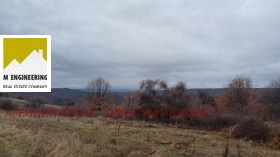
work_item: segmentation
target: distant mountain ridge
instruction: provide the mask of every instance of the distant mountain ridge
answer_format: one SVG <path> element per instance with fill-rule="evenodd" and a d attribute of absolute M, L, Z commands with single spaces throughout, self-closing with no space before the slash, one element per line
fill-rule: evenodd
<path fill-rule="evenodd" d="M 13 93 L 9 93 L 10 96 L 14 98 L 22 97 L 26 99 L 26 98 L 30 98 L 39 97 L 43 98 L 47 103 L 61 105 L 68 102 L 72 101 L 76 103 L 81 104 L 85 103 L 86 94 L 85 90 L 74 89 L 66 88 L 53 88 L 51 93 L 43 93 L 31 92 L 25 93 L 19 92 Z M 211 96 L 216 97 L 222 94 L 226 89 L 227 88 L 211 88 L 201 89 L 198 88 L 194 89 L 188 89 L 187 92 L 194 95 L 200 90 L 203 90 L 208 92 Z M 125 94 L 129 92 L 135 92 L 139 90 L 118 90 L 114 89 L 116 90 L 112 90 L 112 99 L 113 103 L 118 104 L 120 104 L 124 99 Z M 267 88 L 256 88 L 255 90 L 258 92 L 263 92 L 267 90 Z"/>
<path fill-rule="evenodd" d="M 75 89 L 65 88 L 52 88 L 52 92 L 48 93 L 36 92 L 17 92 L 9 93 L 10 97 L 17 98 L 21 97 L 25 99 L 29 98 L 33 98 L 38 97 L 42 98 L 47 102 L 45 103 L 61 105 L 72 101 L 76 103 L 77 104 L 84 104 L 86 99 L 86 91 L 79 90 Z M 122 102 L 123 98 L 124 97 L 120 95 L 122 94 L 113 93 L 112 95 L 113 95 L 112 101 L 116 104 L 120 104 Z"/>

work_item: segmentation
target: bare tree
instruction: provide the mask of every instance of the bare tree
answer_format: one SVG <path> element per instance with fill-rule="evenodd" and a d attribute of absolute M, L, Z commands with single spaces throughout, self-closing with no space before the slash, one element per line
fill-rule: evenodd
<path fill-rule="evenodd" d="M 270 120 L 275 121 L 279 121 L 280 119 L 280 76 L 279 78 L 272 80 L 268 85 L 265 91 L 261 93 L 260 101 L 259 102 L 264 105 L 262 105 L 264 109 L 262 110 L 264 114 L 265 118 L 267 118 Z"/>
<path fill-rule="evenodd" d="M 210 95 L 208 91 L 205 89 L 200 89 L 199 91 L 198 89 L 197 95 L 199 102 L 199 103 L 203 105 L 210 104 L 214 106 L 216 105 L 215 102 L 214 97 Z"/>
<path fill-rule="evenodd" d="M 275 80 L 272 80 L 269 85 L 270 90 L 269 93 L 268 97 L 271 103 L 274 104 L 280 104 L 280 78 L 279 78 Z"/>
<path fill-rule="evenodd" d="M 242 76 L 237 76 L 237 77 L 230 81 L 228 85 L 227 89 L 223 95 L 220 98 L 226 107 L 236 112 L 240 112 L 243 107 L 248 105 L 250 102 L 256 98 L 256 94 L 253 89 L 252 82 L 250 78 Z"/>
<path fill-rule="evenodd" d="M 167 81 L 157 79 L 153 80 L 149 79 L 145 79 L 147 80 L 142 80 L 140 84 L 140 90 L 142 90 L 140 93 L 140 105 L 143 106 L 152 107 L 156 107 L 159 105 L 169 107 L 183 108 L 187 106 L 187 98 L 188 98 L 186 85 L 184 82 L 180 81 L 176 83 L 173 87 L 168 87 L 167 82 Z"/>
<path fill-rule="evenodd" d="M 99 110 L 101 110 L 103 106 L 109 102 L 110 94 L 109 94 L 111 86 L 109 82 L 107 82 L 104 78 L 100 77 L 99 77 L 94 80 L 89 81 L 87 87 L 87 104 L 91 109 L 96 108 Z"/>
<path fill-rule="evenodd" d="M 136 100 L 137 102 L 138 97 L 138 93 L 136 92 L 128 92 L 124 97 L 124 102 L 127 107 L 133 108 L 135 104 Z"/>
<path fill-rule="evenodd" d="M 154 80 L 150 79 L 145 79 L 147 80 L 142 80 L 140 83 L 140 90 L 142 90 L 140 93 L 140 97 L 139 102 L 140 100 L 139 104 L 143 107 L 146 107 L 155 108 L 160 105 L 161 96 L 159 91 L 162 90 L 167 89 L 168 87 L 166 81 L 161 80 L 157 79 Z"/>
<path fill-rule="evenodd" d="M 143 106 L 143 105 L 147 106 L 154 105 L 152 104 L 156 103 L 156 99 L 155 96 L 157 95 L 157 91 L 156 86 L 158 85 L 158 81 L 160 80 L 145 79 L 147 80 L 143 80 L 140 82 L 140 86 L 139 88 L 142 92 L 140 94 L 140 105 Z"/>
<path fill-rule="evenodd" d="M 185 82 L 179 81 L 173 86 L 175 87 L 166 88 L 163 93 L 163 98 L 162 98 L 166 105 L 170 108 L 184 108 L 188 106 L 188 102 L 189 97 L 187 93 L 187 88 Z"/>

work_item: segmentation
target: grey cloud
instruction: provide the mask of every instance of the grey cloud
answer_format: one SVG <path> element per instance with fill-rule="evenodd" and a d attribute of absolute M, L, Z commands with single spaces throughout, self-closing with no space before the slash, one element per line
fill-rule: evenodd
<path fill-rule="evenodd" d="M 12 0 L 6 1 L 0 0 L 1 7 L 0 14 L 0 34 L 52 34 L 52 75 L 53 87 L 84 88 L 88 80 L 92 79 L 98 76 L 103 76 L 112 83 L 113 88 L 137 88 L 140 80 L 147 78 L 164 78 L 173 83 L 177 81 L 185 80 L 190 87 L 224 87 L 228 80 L 239 74 L 250 75 L 257 87 L 264 87 L 269 80 L 280 75 L 280 48 L 279 44 L 280 38 L 280 10 L 279 12 L 280 2 L 276 0 L 267 1 L 257 0 L 215 0 L 211 1 L 207 0 L 198 1 L 192 0 L 128 0 L 118 1 L 110 0 L 106 1 L 88 0 L 78 2 L 73 0 L 61 0 L 53 2 L 46 0 L 37 1 L 33 0 Z"/>

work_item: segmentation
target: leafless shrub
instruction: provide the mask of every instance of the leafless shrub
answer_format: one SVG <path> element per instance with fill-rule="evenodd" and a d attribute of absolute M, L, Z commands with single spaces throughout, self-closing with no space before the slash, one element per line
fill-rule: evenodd
<path fill-rule="evenodd" d="M 215 103 L 214 97 L 211 96 L 207 90 L 200 89 L 199 91 L 198 89 L 197 95 L 199 103 L 199 104 L 203 105 L 210 104 L 213 106 L 216 106 L 216 101 Z"/>
<path fill-rule="evenodd" d="M 36 98 L 28 99 L 26 102 L 25 107 L 28 108 L 40 108 L 45 104 L 45 100 L 43 98 L 39 97 L 34 97 Z"/>
<path fill-rule="evenodd" d="M 277 104 L 279 105 L 280 103 L 280 78 L 279 78 L 275 80 L 273 80 L 271 81 L 268 87 L 270 88 L 270 89 L 269 93 L 268 98 L 270 102 L 270 103 Z"/>
<path fill-rule="evenodd" d="M 8 100 L 4 100 L 0 102 L 0 108 L 4 110 L 12 110 L 16 108 L 17 107 L 12 101 L 7 99 Z"/>
<path fill-rule="evenodd" d="M 243 121 L 237 124 L 232 133 L 232 136 L 236 138 L 241 138 L 248 139 L 254 141 L 267 141 L 269 136 L 269 128 L 261 121 L 252 119 L 250 120 Z"/>
<path fill-rule="evenodd" d="M 270 147 L 274 149 L 278 149 L 279 151 L 280 147 L 280 135 L 276 135 L 278 136 L 275 136 L 269 144 L 269 148 Z"/>
<path fill-rule="evenodd" d="M 228 116 L 218 115 L 214 115 L 216 116 L 204 117 L 193 117 L 189 120 L 188 125 L 188 126 L 192 127 L 196 127 L 202 129 L 217 130 L 221 130 L 221 129 L 236 125 L 238 123 L 239 119 L 233 116 Z"/>

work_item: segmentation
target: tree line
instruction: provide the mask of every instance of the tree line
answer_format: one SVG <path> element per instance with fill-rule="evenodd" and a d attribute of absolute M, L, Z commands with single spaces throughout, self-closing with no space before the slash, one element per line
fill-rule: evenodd
<path fill-rule="evenodd" d="M 239 75 L 229 81 L 225 90 L 222 94 L 216 97 L 213 96 L 205 90 L 199 89 L 195 95 L 188 93 L 186 82 L 180 81 L 173 86 L 169 86 L 167 81 L 160 79 L 148 79 L 142 80 L 139 84 L 139 90 L 136 92 L 130 92 L 126 95 L 124 103 L 125 107 L 129 107 L 139 109 L 147 109 L 151 108 L 158 109 L 180 109 L 195 106 L 201 106 L 206 105 L 217 110 L 224 111 L 238 115 L 239 114 L 251 114 L 260 115 L 267 119 L 280 119 L 280 78 L 270 82 L 265 91 L 261 92 L 257 92 L 254 87 L 252 80 L 248 77 Z M 100 77 L 90 81 L 87 86 L 87 105 L 91 108 L 101 110 L 106 106 L 110 105 L 110 94 L 111 84 L 102 77 Z"/>

